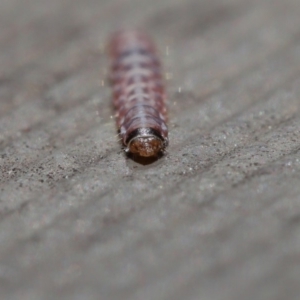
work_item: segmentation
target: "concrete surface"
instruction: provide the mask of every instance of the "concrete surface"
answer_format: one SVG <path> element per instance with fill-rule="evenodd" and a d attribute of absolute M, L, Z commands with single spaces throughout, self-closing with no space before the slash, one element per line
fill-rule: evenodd
<path fill-rule="evenodd" d="M 300 300 L 300 195 L 300 0 L 150 0 L 110 0 L 1 0 L 0 5 L 0 159 L 1 166 L 0 237 L 0 299 L 7 300 L 103 300 Z M 166 156 L 153 164 L 143 165 L 126 158 L 117 139 L 107 75 L 108 59 L 104 49 L 107 38 L 112 31 L 123 26 L 146 28 L 157 42 L 165 68 L 168 88 L 170 116 L 170 144 Z"/>

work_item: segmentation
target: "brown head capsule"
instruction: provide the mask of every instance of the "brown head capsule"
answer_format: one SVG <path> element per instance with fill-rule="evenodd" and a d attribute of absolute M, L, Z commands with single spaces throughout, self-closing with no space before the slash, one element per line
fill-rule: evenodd
<path fill-rule="evenodd" d="M 168 143 L 168 131 L 166 123 L 166 107 L 165 103 L 166 99 L 161 72 L 161 68 L 153 42 L 145 34 L 138 31 L 122 31 L 115 34 L 112 38 L 110 44 L 110 53 L 112 58 L 111 77 L 113 88 L 114 103 L 117 112 L 116 119 L 121 138 L 127 152 L 144 157 L 151 157 L 156 156 L 164 150 Z"/>

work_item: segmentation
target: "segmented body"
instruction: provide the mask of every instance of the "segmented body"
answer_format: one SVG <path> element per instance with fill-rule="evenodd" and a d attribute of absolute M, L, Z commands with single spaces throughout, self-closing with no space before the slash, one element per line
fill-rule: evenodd
<path fill-rule="evenodd" d="M 116 120 L 122 141 L 126 147 L 126 151 L 146 157 L 155 156 L 164 150 L 168 143 L 168 131 L 166 123 L 167 116 L 165 103 L 166 99 L 162 77 L 160 63 L 156 53 L 155 46 L 148 36 L 138 31 L 123 31 L 117 33 L 112 37 L 110 45 L 110 52 L 112 59 L 112 64 L 111 77 L 113 88 L 114 105 L 117 111 Z"/>

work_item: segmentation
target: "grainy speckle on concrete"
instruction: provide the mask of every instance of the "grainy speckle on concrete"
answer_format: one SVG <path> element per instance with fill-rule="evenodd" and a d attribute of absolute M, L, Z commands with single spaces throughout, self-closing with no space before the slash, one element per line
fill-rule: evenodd
<path fill-rule="evenodd" d="M 300 2 L 296 0 L 154 0 L 150 1 L 128 0 L 52 0 L 0 1 L 0 296 L 0 300 L 99 300 L 300 300 L 300 113 Z M 167 73 L 170 117 L 170 145 L 165 156 L 152 164 L 142 165 L 127 158 L 118 144 L 108 81 L 108 58 L 105 52 L 107 38 L 116 28 L 136 26 L 147 29 L 156 41 Z"/>

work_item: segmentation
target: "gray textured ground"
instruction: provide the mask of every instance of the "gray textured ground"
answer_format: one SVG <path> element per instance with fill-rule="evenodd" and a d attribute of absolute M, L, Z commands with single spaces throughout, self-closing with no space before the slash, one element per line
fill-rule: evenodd
<path fill-rule="evenodd" d="M 85 0 L 0 0 L 0 190 L 0 299 L 7 300 L 98 300 L 283 300 L 300 299 L 300 56 L 300 0 L 189 0 L 113 1 Z M 117 140 L 109 87 L 106 82 L 108 62 L 104 46 L 111 31 L 122 26 L 136 26 L 148 29 L 157 42 L 167 72 L 170 115 L 170 145 L 164 158 L 146 167 L 126 158 Z"/>

